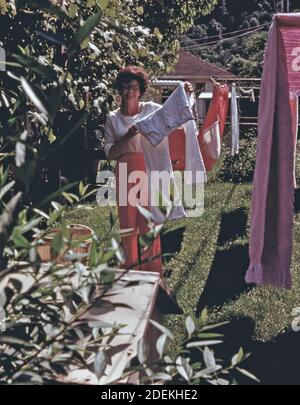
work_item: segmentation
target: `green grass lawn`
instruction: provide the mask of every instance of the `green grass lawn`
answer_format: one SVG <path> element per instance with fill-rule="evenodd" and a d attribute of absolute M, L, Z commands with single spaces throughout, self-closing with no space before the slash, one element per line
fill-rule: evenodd
<path fill-rule="evenodd" d="M 184 311 L 184 315 L 165 316 L 165 323 L 178 337 L 183 329 L 184 316 L 190 313 L 198 315 L 203 308 L 208 308 L 210 322 L 247 318 L 252 320 L 254 324 L 253 339 L 261 341 L 269 341 L 291 328 L 292 314 L 293 308 L 300 305 L 300 214 L 295 215 L 293 259 L 292 264 L 293 286 L 290 291 L 278 289 L 267 286 L 251 288 L 244 283 L 244 276 L 248 266 L 249 211 L 251 196 L 251 184 L 241 184 L 223 183 L 216 181 L 216 173 L 222 165 L 221 161 L 216 170 L 210 176 L 210 180 L 205 188 L 205 207 L 204 214 L 198 218 L 186 218 L 166 223 L 166 229 L 179 225 L 183 225 L 183 231 L 178 230 L 162 240 L 164 253 L 173 252 L 173 257 L 165 260 L 164 271 L 169 285 L 174 291 L 178 300 Z M 85 224 L 94 229 L 99 236 L 103 237 L 109 229 L 109 216 L 111 211 L 116 220 L 113 230 L 118 231 L 117 208 L 101 207 L 95 206 L 94 211 L 76 210 L 70 211 L 66 218 L 68 222 Z"/>

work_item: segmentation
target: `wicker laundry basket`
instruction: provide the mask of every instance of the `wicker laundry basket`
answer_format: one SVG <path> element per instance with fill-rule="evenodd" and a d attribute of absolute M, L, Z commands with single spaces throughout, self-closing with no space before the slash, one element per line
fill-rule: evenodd
<path fill-rule="evenodd" d="M 70 230 L 70 239 L 75 242 L 80 240 L 80 244 L 72 248 L 72 252 L 76 254 L 78 253 L 89 254 L 91 244 L 92 240 L 93 230 L 85 225 L 77 224 L 72 224 L 67 226 Z M 51 262 L 51 243 L 53 239 L 58 232 L 60 228 L 51 228 L 47 234 L 43 237 L 43 243 L 37 247 L 37 251 L 40 257 L 42 262 Z M 65 264 L 70 261 L 63 257 L 59 261 L 59 263 Z M 83 262 L 87 261 L 87 256 L 82 258 L 78 258 L 78 260 Z M 39 238 L 39 235 L 34 235 L 35 240 Z"/>

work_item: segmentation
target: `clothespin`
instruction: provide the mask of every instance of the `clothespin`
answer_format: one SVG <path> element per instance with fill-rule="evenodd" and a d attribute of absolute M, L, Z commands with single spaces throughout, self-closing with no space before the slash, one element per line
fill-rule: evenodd
<path fill-rule="evenodd" d="M 255 102 L 255 98 L 254 89 L 252 89 L 246 90 L 241 87 L 240 86 L 240 90 L 243 94 L 248 95 L 253 103 Z"/>

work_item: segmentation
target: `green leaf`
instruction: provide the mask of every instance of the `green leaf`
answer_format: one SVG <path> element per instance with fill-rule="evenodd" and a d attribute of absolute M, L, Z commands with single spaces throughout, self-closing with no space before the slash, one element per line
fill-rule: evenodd
<path fill-rule="evenodd" d="M 248 377 L 253 380 L 254 380 L 258 382 L 260 382 L 260 380 L 255 376 L 246 370 L 236 367 L 237 370 L 242 374 Z"/>
<path fill-rule="evenodd" d="M 0 11 L 2 15 L 6 14 L 7 10 L 8 12 L 8 8 L 7 1 L 6 0 L 0 0 Z"/>
<path fill-rule="evenodd" d="M 82 196 L 84 195 L 84 192 L 85 188 L 83 183 L 82 180 L 79 184 L 79 195 Z"/>
<path fill-rule="evenodd" d="M 143 15 L 144 13 L 144 8 L 141 6 L 140 6 L 136 8 L 136 11 L 138 15 Z"/>
<path fill-rule="evenodd" d="M 176 360 L 176 368 L 179 374 L 188 382 L 189 382 L 193 374 L 193 371 L 191 367 L 188 363 L 183 357 L 179 356 Z"/>
<path fill-rule="evenodd" d="M 185 321 L 185 324 L 187 332 L 189 337 L 191 337 L 195 330 L 195 325 L 194 321 L 191 316 L 188 316 Z"/>
<path fill-rule="evenodd" d="M 74 200 L 73 199 L 69 193 L 63 192 L 62 194 L 67 201 L 71 204 L 73 204 Z"/>
<path fill-rule="evenodd" d="M 154 381 L 154 380 L 165 381 L 172 381 L 172 377 L 169 374 L 161 372 L 157 372 L 159 373 L 156 373 L 151 376 L 151 380 Z"/>
<path fill-rule="evenodd" d="M 21 167 L 16 167 L 15 170 L 15 175 L 17 183 L 18 181 L 22 183 L 25 187 L 27 193 L 32 185 L 32 181 L 34 177 L 36 169 L 36 163 L 34 160 L 30 160 L 22 165 Z"/>
<path fill-rule="evenodd" d="M 12 380 L 20 383 L 24 383 L 28 380 L 31 385 L 34 385 L 43 384 L 43 380 L 41 376 L 36 373 L 29 371 L 20 371 L 13 375 Z"/>
<path fill-rule="evenodd" d="M 39 98 L 37 97 L 35 93 L 32 89 L 30 85 L 24 77 L 21 77 L 21 83 L 24 90 L 24 91 L 28 97 L 38 109 L 41 112 L 47 115 L 49 114 Z"/>
<path fill-rule="evenodd" d="M 23 165 L 25 163 L 26 159 L 26 144 L 25 144 L 27 137 L 27 130 L 26 130 L 24 131 L 23 131 L 18 142 L 16 143 L 15 150 L 15 162 L 17 167 L 19 167 Z"/>
<path fill-rule="evenodd" d="M 151 212 L 147 209 L 140 205 L 137 205 L 137 207 L 139 211 L 148 221 L 152 221 L 153 223 L 153 216 Z"/>
<path fill-rule="evenodd" d="M 17 338 L 16 338 L 12 336 L 0 336 L 0 342 L 6 343 L 14 345 L 18 345 L 28 347 L 33 347 L 37 349 L 40 347 L 32 343 L 30 343 L 24 340 Z"/>
<path fill-rule="evenodd" d="M 15 185 L 15 181 L 14 180 L 10 182 L 4 186 L 0 189 L 0 201 L 8 191 Z"/>
<path fill-rule="evenodd" d="M 50 32 L 48 32 L 38 30 L 33 31 L 39 36 L 49 41 L 49 42 L 56 43 L 54 44 L 65 46 L 65 43 L 62 37 L 59 36 Z"/>
<path fill-rule="evenodd" d="M 23 234 L 31 230 L 40 223 L 40 218 L 34 218 L 24 225 L 20 226 L 20 230 L 21 234 Z"/>
<path fill-rule="evenodd" d="M 220 385 L 230 385 L 230 382 L 227 380 L 220 378 L 217 379 L 217 384 Z"/>
<path fill-rule="evenodd" d="M 52 129 L 51 128 L 48 134 L 48 139 L 50 144 L 51 144 L 56 141 L 56 138 L 55 134 L 54 134 Z"/>
<path fill-rule="evenodd" d="M 162 42 L 163 37 L 159 29 L 160 28 L 155 27 L 157 28 L 154 28 L 154 33 L 156 36 L 160 44 L 161 40 Z"/>
<path fill-rule="evenodd" d="M 72 3 L 71 3 L 68 10 L 69 17 L 73 18 L 72 19 L 77 15 L 78 9 L 76 4 Z"/>
<path fill-rule="evenodd" d="M 163 355 L 168 342 L 168 336 L 165 334 L 163 334 L 157 339 L 156 344 L 156 348 L 158 353 L 160 357 L 160 359 Z"/>
<path fill-rule="evenodd" d="M 96 356 L 94 364 L 94 371 L 98 379 L 100 379 L 103 375 L 105 371 L 107 364 L 107 357 L 106 353 L 103 350 L 99 350 L 99 351 Z"/>
<path fill-rule="evenodd" d="M 91 268 L 95 267 L 98 263 L 97 245 L 97 242 L 93 239 L 90 249 L 89 261 L 89 265 Z"/>
<path fill-rule="evenodd" d="M 57 254 L 59 254 L 63 248 L 64 244 L 62 234 L 61 232 L 58 232 L 54 237 L 51 243 L 51 251 Z"/>
<path fill-rule="evenodd" d="M 213 333 L 198 333 L 197 336 L 198 338 L 209 339 L 220 338 L 224 336 L 223 334 Z"/>
<path fill-rule="evenodd" d="M 113 282 L 115 278 L 115 272 L 110 270 L 105 270 L 101 272 L 101 280 L 103 284 L 109 284 L 113 283 Z"/>
<path fill-rule="evenodd" d="M 19 191 L 8 203 L 4 211 L 0 217 L 0 257 L 2 256 L 3 250 L 6 243 L 10 236 L 11 229 L 13 225 L 13 222 L 15 217 L 18 204 L 20 199 L 22 195 Z"/>
<path fill-rule="evenodd" d="M 105 11 L 107 9 L 109 2 L 109 0 L 96 0 L 98 6 L 100 7 L 101 11 Z"/>
<path fill-rule="evenodd" d="M 206 341 L 199 341 L 188 343 L 186 347 L 189 348 L 202 347 L 220 344 L 223 342 L 219 340 L 208 340 Z"/>
<path fill-rule="evenodd" d="M 60 211 L 63 207 L 61 204 L 55 201 L 52 201 L 51 204 L 56 211 Z"/>
<path fill-rule="evenodd" d="M 86 6 L 87 8 L 91 8 L 91 7 L 95 6 L 96 2 L 96 0 L 87 0 Z"/>
<path fill-rule="evenodd" d="M 216 366 L 216 362 L 213 351 L 211 350 L 207 347 L 205 347 L 203 354 L 203 358 L 206 366 L 208 368 L 212 368 L 213 370 Z"/>
<path fill-rule="evenodd" d="M 11 237 L 12 242 L 13 241 L 17 248 L 24 248 L 28 249 L 30 248 L 30 244 L 27 239 L 23 236 L 17 228 L 15 228 Z"/>
<path fill-rule="evenodd" d="M 50 215 L 49 220 L 48 218 L 47 225 L 49 226 L 53 225 L 61 216 L 65 210 L 65 207 L 62 207 L 61 209 L 53 211 Z"/>
<path fill-rule="evenodd" d="M 244 357 L 244 353 L 243 348 L 240 348 L 239 352 L 233 356 L 231 362 L 232 366 L 234 366 L 238 364 L 242 361 Z"/>
<path fill-rule="evenodd" d="M 215 329 L 222 326 L 226 325 L 230 322 L 227 321 L 225 322 L 219 323 L 206 326 L 201 329 L 203 331 L 205 331 Z"/>
<path fill-rule="evenodd" d="M 164 334 L 171 339 L 174 339 L 174 337 L 172 333 L 165 327 L 157 322 L 151 319 L 150 318 L 150 323 L 151 323 L 160 331 Z"/>
<path fill-rule="evenodd" d="M 201 311 L 200 320 L 201 324 L 203 324 L 203 325 L 207 324 L 208 320 L 208 312 L 207 308 L 204 308 L 202 312 Z"/>
<path fill-rule="evenodd" d="M 46 12 L 66 20 L 70 22 L 71 23 L 73 22 L 71 18 L 58 6 L 54 6 L 49 0 L 43 0 L 42 2 L 39 0 L 30 0 L 30 6 L 35 8 L 39 11 L 42 10 Z"/>
<path fill-rule="evenodd" d="M 87 20 L 82 27 L 80 27 L 78 31 L 75 35 L 72 42 L 71 47 L 71 53 L 74 54 L 80 47 L 80 46 L 83 42 L 91 33 L 98 24 L 102 15 L 102 12 L 97 12 L 87 19 Z"/>
<path fill-rule="evenodd" d="M 84 195 L 82 198 L 82 200 L 85 199 L 94 194 L 97 193 L 98 189 L 99 188 L 96 188 L 92 190 L 85 194 Z"/>
<path fill-rule="evenodd" d="M 52 68 L 52 67 L 47 65 L 43 65 L 39 63 L 34 59 L 30 57 L 22 55 L 14 54 L 13 57 L 22 65 L 29 68 L 30 70 L 31 71 L 39 75 L 44 76 L 50 79 L 55 79 L 56 75 L 55 72 Z"/>
<path fill-rule="evenodd" d="M 8 169 L 3 172 L 3 166 L 0 166 L 0 191 L 1 189 L 6 183 L 8 179 L 9 174 L 9 170 Z M 2 158 L 1 158 L 0 162 L 6 158 L 5 156 Z M 9 154 L 8 156 L 10 156 Z"/>

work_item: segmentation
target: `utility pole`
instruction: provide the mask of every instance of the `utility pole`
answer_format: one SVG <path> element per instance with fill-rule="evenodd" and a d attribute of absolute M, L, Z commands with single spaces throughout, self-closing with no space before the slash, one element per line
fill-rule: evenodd
<path fill-rule="evenodd" d="M 291 12 L 290 11 L 290 0 L 287 0 L 287 13 Z"/>

